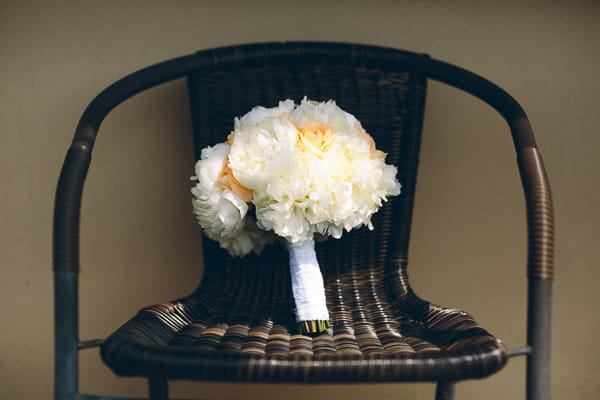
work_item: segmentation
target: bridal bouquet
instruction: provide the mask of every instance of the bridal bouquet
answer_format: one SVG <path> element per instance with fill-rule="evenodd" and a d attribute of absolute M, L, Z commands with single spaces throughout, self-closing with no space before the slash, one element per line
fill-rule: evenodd
<path fill-rule="evenodd" d="M 233 256 L 243 256 L 251 252 L 260 253 L 264 247 L 279 237 L 285 239 L 290 255 L 290 264 L 297 321 L 300 332 L 314 334 L 326 330 L 330 325 L 322 279 L 314 248 L 314 236 L 341 238 L 343 232 L 365 225 L 372 230 L 371 217 L 388 197 L 400 194 L 400 185 L 396 178 L 396 168 L 385 163 L 385 153 L 376 149 L 375 142 L 355 117 L 339 108 L 334 101 L 320 102 L 310 101 L 304 98 L 298 106 L 291 100 L 282 101 L 274 108 L 256 107 L 240 118 L 234 118 L 234 129 L 225 142 L 203 149 L 195 167 L 197 184 L 192 189 L 194 214 L 207 236 L 216 241 Z"/>

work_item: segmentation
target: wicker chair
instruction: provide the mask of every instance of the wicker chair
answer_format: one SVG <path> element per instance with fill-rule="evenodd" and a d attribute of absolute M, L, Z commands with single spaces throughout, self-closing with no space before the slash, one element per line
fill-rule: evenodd
<path fill-rule="evenodd" d="M 318 383 L 329 382 L 394 382 L 421 381 L 437 382 L 436 399 L 452 398 L 456 381 L 485 377 L 500 370 L 511 356 L 528 355 L 528 399 L 549 399 L 549 367 L 550 298 L 553 273 L 553 231 L 551 195 L 540 156 L 527 117 L 518 103 L 501 88 L 473 73 L 420 54 L 380 47 L 334 43 L 270 43 L 212 49 L 157 64 L 125 77 L 100 93 L 84 111 L 65 161 L 57 189 L 54 230 L 55 312 L 56 324 L 55 399 L 77 399 L 77 350 L 100 345 L 103 360 L 118 375 L 148 377 L 151 399 L 167 398 L 168 379 L 250 382 Z M 150 87 L 181 77 L 188 76 L 194 126 L 195 150 L 223 141 L 231 128 L 232 118 L 248 111 L 253 105 L 272 105 L 284 98 L 335 99 L 343 108 L 357 116 L 398 169 L 404 192 L 388 202 L 374 218 L 375 231 L 360 229 L 320 244 L 317 249 L 324 277 L 332 327 L 327 333 L 312 338 L 295 332 L 287 254 L 279 245 L 268 248 L 262 255 L 233 260 L 211 240 L 204 241 L 204 280 L 191 296 L 145 308 L 105 340 L 79 341 L 77 323 L 78 252 L 79 218 L 82 190 L 97 131 L 104 117 L 122 101 Z M 434 305 L 418 297 L 410 287 L 407 274 L 408 248 L 427 78 L 444 82 L 474 95 L 494 107 L 508 122 L 516 149 L 527 205 L 529 239 L 528 258 L 529 297 L 528 346 L 510 351 L 500 341 L 477 324 L 467 313 Z"/>

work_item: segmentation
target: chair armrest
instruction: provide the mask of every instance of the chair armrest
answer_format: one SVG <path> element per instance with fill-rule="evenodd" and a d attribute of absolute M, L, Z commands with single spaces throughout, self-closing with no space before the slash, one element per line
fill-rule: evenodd
<path fill-rule="evenodd" d="M 91 159 L 91 149 L 85 146 L 73 144 L 67 153 L 57 187 L 55 201 L 53 235 L 53 268 L 55 272 L 79 272 L 79 221 L 83 186 Z"/>
<path fill-rule="evenodd" d="M 78 125 L 70 148 L 67 153 L 61 172 L 55 198 L 53 237 L 53 269 L 57 272 L 79 272 L 79 220 L 83 188 L 91 159 L 91 155 L 99 128 L 106 115 L 125 100 L 146 89 L 183 76 L 193 70 L 203 67 L 206 63 L 205 59 L 196 55 L 188 55 L 156 64 L 133 73 L 117 81 L 96 96 L 83 112 Z"/>
<path fill-rule="evenodd" d="M 528 227 L 528 277 L 535 279 L 545 279 L 552 280 L 554 275 L 553 265 L 554 259 L 554 234 L 553 205 L 550 187 L 546 174 L 542 158 L 537 148 L 533 147 L 521 148 L 518 154 L 518 162 L 526 199 Z"/>
<path fill-rule="evenodd" d="M 528 240 L 527 271 L 529 281 L 528 296 L 528 345 L 530 350 L 527 366 L 527 399 L 550 399 L 550 360 L 552 285 L 554 274 L 553 266 L 554 258 L 554 230 L 552 196 L 541 155 L 538 150 L 529 121 L 523 109 L 517 101 L 505 91 L 493 83 L 482 77 L 462 68 L 423 56 L 418 66 L 427 76 L 463 90 L 479 98 L 497 110 L 505 119 L 509 125 L 517 155 L 518 163 L 526 201 Z"/>

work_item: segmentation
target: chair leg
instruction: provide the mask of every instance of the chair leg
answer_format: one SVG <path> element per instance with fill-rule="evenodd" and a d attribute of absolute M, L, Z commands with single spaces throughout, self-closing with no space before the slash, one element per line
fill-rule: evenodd
<path fill-rule="evenodd" d="M 437 384 L 436 391 L 435 400 L 453 400 L 454 398 L 455 386 L 455 382 L 438 382 Z"/>
<path fill-rule="evenodd" d="M 527 366 L 527 399 L 538 400 L 549 400 L 551 396 L 550 374 L 551 324 L 552 281 L 539 279 L 530 279 L 529 288 L 528 336 L 528 343 L 532 351 L 528 357 Z"/>
<path fill-rule="evenodd" d="M 54 377 L 55 387 L 54 400 L 76 400 L 78 396 L 78 285 L 78 272 L 54 272 L 54 295 L 55 359 Z"/>
<path fill-rule="evenodd" d="M 166 378 L 149 377 L 148 380 L 149 396 L 150 400 L 169 400 L 168 389 L 168 382 Z"/>

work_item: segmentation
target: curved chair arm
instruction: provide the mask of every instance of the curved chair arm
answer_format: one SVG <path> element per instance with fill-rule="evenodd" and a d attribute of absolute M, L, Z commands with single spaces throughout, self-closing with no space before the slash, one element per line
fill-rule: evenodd
<path fill-rule="evenodd" d="M 517 159 L 526 200 L 528 239 L 528 251 L 527 274 L 529 279 L 528 300 L 528 339 L 529 353 L 527 367 L 527 399 L 550 399 L 550 343 L 552 283 L 554 275 L 554 232 L 553 207 L 551 191 L 541 155 L 537 148 L 536 142 L 528 119 L 523 109 L 515 99 L 495 84 L 467 70 L 439 61 L 424 57 L 420 68 L 429 77 L 459 88 L 479 98 L 493 107 L 504 117 L 510 128 L 517 154 Z"/>
<path fill-rule="evenodd" d="M 108 113 L 123 101 L 146 89 L 171 80 L 182 77 L 188 73 L 202 66 L 204 58 L 191 55 L 178 58 L 154 65 L 131 74 L 114 83 L 99 94 L 87 107 L 81 117 L 61 171 L 55 199 L 54 228 L 53 236 L 54 242 L 53 264 L 55 272 L 79 272 L 79 222 L 82 192 L 98 130 L 100 125 Z"/>
<path fill-rule="evenodd" d="M 553 258 L 554 230 L 552 197 L 542 158 L 537 146 L 528 118 L 519 103 L 505 91 L 493 83 L 467 70 L 434 59 L 424 58 L 419 68 L 429 77 L 453 86 L 469 93 L 479 98 L 497 110 L 506 120 L 510 128 L 513 140 L 517 153 L 517 158 L 527 204 L 528 232 L 528 277 L 533 278 L 553 280 Z"/>
<path fill-rule="evenodd" d="M 143 90 L 167 81 L 181 77 L 200 66 L 201 57 L 185 56 L 149 67 L 134 73 L 118 81 L 99 94 L 88 106 L 80 119 L 70 148 L 67 153 L 58 182 L 55 199 L 53 231 L 53 247 L 55 338 L 55 357 L 54 398 L 58 400 L 74 400 L 78 398 L 78 361 L 77 352 L 81 345 L 78 332 L 78 293 L 80 212 L 83 188 L 90 162 L 92 151 L 100 124 L 108 113 L 121 102 Z"/>

